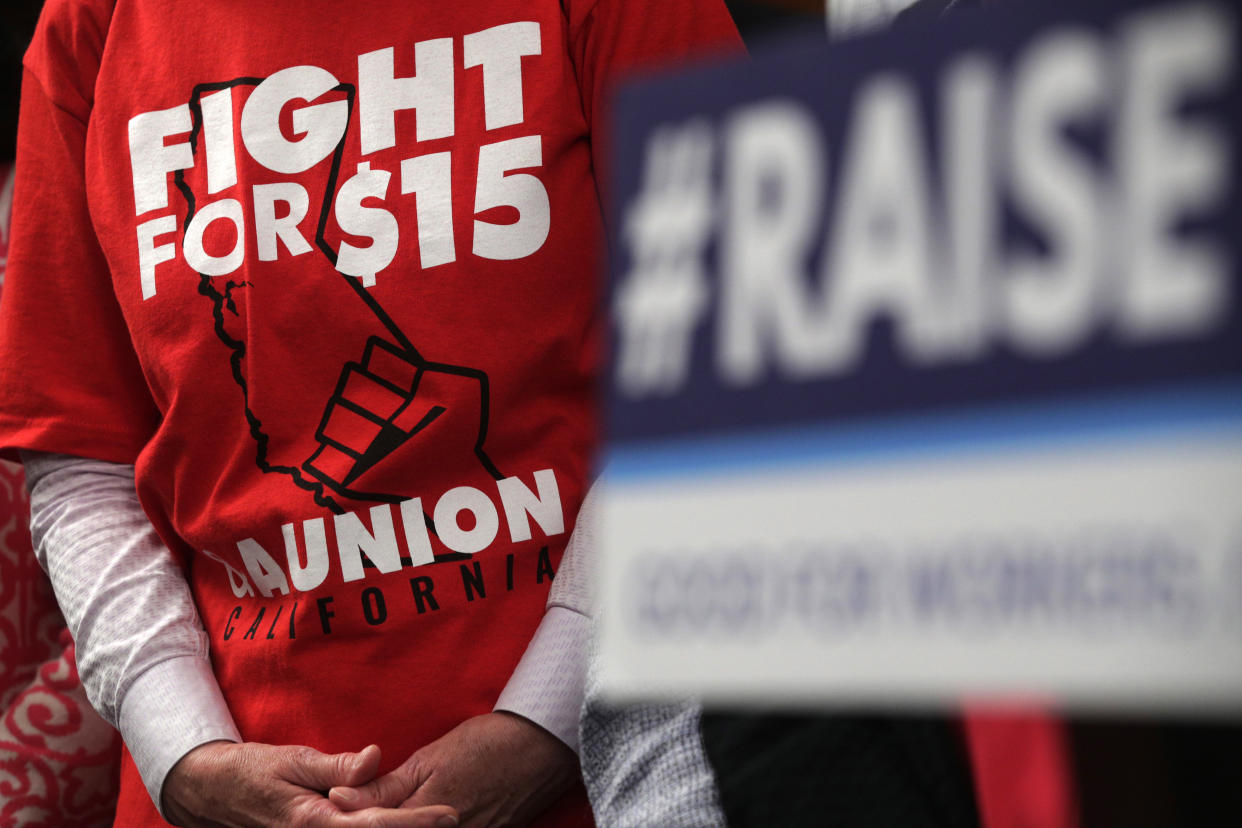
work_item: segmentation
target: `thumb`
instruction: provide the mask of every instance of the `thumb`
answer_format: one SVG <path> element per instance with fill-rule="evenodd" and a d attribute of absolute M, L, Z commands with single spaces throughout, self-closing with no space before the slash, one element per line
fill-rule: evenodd
<path fill-rule="evenodd" d="M 381 758 L 379 746 L 371 745 L 357 753 L 345 753 L 327 754 L 308 748 L 297 749 L 291 756 L 287 768 L 286 779 L 294 784 L 314 790 L 323 791 L 339 785 L 356 786 L 373 779 L 378 771 Z"/>
<path fill-rule="evenodd" d="M 329 800 L 343 811 L 352 811 L 372 807 L 396 808 L 400 806 L 418 786 L 418 781 L 407 763 L 384 775 L 365 784 L 354 786 L 345 785 L 334 787 L 329 791 Z"/>

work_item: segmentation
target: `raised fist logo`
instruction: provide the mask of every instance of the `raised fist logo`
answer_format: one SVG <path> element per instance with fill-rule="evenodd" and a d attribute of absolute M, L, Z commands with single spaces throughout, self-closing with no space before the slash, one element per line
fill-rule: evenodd
<path fill-rule="evenodd" d="M 315 436 L 320 446 L 302 468 L 337 493 L 353 499 L 394 502 L 404 498 L 385 491 L 368 491 L 368 478 L 377 478 L 373 471 L 407 442 L 416 439 L 440 453 L 458 456 L 463 452 L 473 452 L 484 470 L 495 479 L 502 477 L 485 453 L 482 445 L 487 423 L 487 377 L 481 372 L 463 367 L 426 362 L 416 351 L 403 349 L 375 336 L 368 341 L 361 363 L 347 363 Z"/>

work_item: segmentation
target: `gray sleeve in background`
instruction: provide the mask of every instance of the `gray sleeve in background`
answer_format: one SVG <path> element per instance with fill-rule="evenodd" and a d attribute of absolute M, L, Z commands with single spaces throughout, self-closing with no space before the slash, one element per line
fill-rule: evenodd
<path fill-rule="evenodd" d="M 581 766 L 598 828 L 727 828 L 713 771 L 702 743 L 700 704 L 691 700 L 657 704 L 615 705 L 604 701 L 600 689 L 600 672 L 597 653 L 592 654 L 581 726 Z"/>
<path fill-rule="evenodd" d="M 587 790 L 599 828 L 725 828 L 726 824 L 713 773 L 702 744 L 700 704 L 690 699 L 660 704 L 615 705 L 606 701 L 601 690 L 602 669 L 595 645 L 583 657 L 588 664 L 579 733 L 580 759 Z M 593 619 L 597 616 L 597 593 L 594 587 L 595 551 L 600 530 L 601 485 L 595 485 L 584 503 L 575 534 L 549 597 L 549 606 L 570 607 Z"/>

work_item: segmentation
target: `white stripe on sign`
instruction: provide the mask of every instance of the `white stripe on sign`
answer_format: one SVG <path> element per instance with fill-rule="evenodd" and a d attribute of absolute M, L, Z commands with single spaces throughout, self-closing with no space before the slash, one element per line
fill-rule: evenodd
<path fill-rule="evenodd" d="M 1192 432 L 1091 446 L 1027 447 L 966 456 L 943 453 L 869 464 L 810 464 L 704 477 L 626 476 L 605 487 L 601 538 L 601 646 L 606 690 L 619 700 L 689 693 L 729 702 L 853 704 L 951 704 L 977 696 L 1039 697 L 1077 708 L 1100 706 L 1191 712 L 1242 708 L 1242 435 L 1234 431 Z"/>

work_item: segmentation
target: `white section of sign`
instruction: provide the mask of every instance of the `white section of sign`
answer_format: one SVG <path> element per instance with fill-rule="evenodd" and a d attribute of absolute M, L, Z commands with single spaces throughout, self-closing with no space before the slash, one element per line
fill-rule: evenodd
<path fill-rule="evenodd" d="M 605 689 L 620 700 L 690 693 L 728 702 L 847 704 L 952 704 L 968 697 L 1040 698 L 1079 708 L 1101 706 L 1188 712 L 1242 708 L 1242 436 L 1235 430 L 1223 436 L 1195 435 L 1100 445 L 932 455 L 850 464 L 814 462 L 710 476 L 629 476 L 609 481 L 603 505 L 601 556 L 601 644 Z"/>

